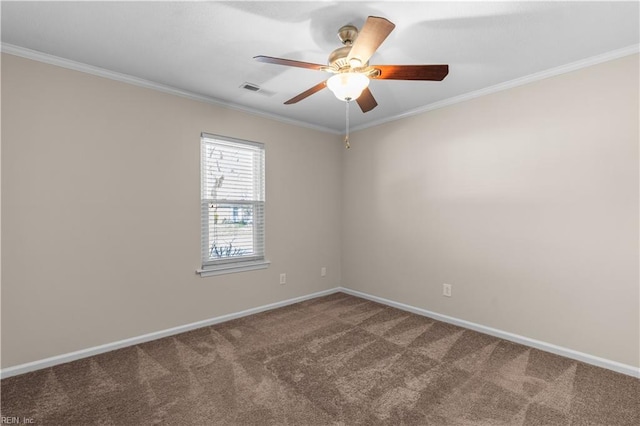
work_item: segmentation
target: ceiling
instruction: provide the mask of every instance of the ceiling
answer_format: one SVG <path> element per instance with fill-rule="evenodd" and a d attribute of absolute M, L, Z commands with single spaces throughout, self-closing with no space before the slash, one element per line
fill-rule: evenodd
<path fill-rule="evenodd" d="M 356 107 L 350 109 L 351 128 L 361 128 L 410 114 L 519 79 L 530 77 L 595 57 L 637 51 L 640 35 L 639 2 L 242 2 L 1 2 L 1 24 L 3 51 L 27 56 L 35 51 L 134 77 L 207 100 L 334 132 L 345 131 L 345 106 L 327 90 L 323 90 L 293 105 L 282 105 L 285 101 L 329 77 L 325 72 L 256 62 L 252 58 L 258 54 L 324 64 L 330 52 L 341 45 L 336 33 L 342 25 L 352 24 L 360 28 L 368 15 L 385 17 L 396 24 L 395 29 L 370 60 L 370 64 L 450 64 L 450 74 L 441 82 L 373 80 L 369 86 L 379 105 L 365 115 Z M 253 93 L 240 87 L 245 81 L 260 86 L 262 90 Z"/>

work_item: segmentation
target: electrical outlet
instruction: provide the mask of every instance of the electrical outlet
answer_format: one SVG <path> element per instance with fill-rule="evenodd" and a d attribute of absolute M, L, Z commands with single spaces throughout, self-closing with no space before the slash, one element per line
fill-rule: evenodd
<path fill-rule="evenodd" d="M 327 276 L 326 275 L 326 267 L 322 267 L 320 272 L 320 276 L 323 277 Z"/>
<path fill-rule="evenodd" d="M 282 285 L 286 284 L 286 273 L 281 273 L 280 276 L 280 284 Z"/>
<path fill-rule="evenodd" d="M 445 284 L 447 283 L 443 284 L 443 296 L 450 297 L 452 297 L 452 285 L 450 284 Z"/>

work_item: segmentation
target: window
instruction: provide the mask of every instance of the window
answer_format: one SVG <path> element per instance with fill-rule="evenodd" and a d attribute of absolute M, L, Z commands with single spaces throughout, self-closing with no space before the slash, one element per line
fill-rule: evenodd
<path fill-rule="evenodd" d="M 201 138 L 201 225 L 202 269 L 197 271 L 204 276 L 264 268 L 269 264 L 264 259 L 265 207 L 265 185 L 264 144 L 202 133 Z"/>

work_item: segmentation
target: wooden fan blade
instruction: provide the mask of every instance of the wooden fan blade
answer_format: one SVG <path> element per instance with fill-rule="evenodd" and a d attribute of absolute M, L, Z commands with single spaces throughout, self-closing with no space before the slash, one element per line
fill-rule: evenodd
<path fill-rule="evenodd" d="M 320 83 L 307 90 L 292 98 L 285 102 L 283 103 L 286 105 L 294 104 L 323 89 L 326 87 L 326 81 L 324 81 Z"/>
<path fill-rule="evenodd" d="M 378 105 L 376 101 L 368 87 L 363 90 L 362 94 L 356 99 L 356 100 L 363 113 L 365 113 L 373 109 Z"/>
<path fill-rule="evenodd" d="M 292 60 L 260 55 L 253 58 L 259 62 L 268 63 L 309 69 L 325 71 L 327 67 L 324 65 Z"/>
<path fill-rule="evenodd" d="M 417 80 L 440 81 L 444 79 L 448 74 L 449 69 L 448 65 L 374 65 L 372 67 L 380 71 L 380 75 L 376 76 L 374 75 L 370 78 L 397 80 Z"/>
<path fill-rule="evenodd" d="M 363 27 L 359 32 L 357 37 L 350 51 L 347 59 L 350 61 L 356 57 L 362 65 L 366 64 L 371 57 L 396 26 L 385 18 L 369 16 Z"/>

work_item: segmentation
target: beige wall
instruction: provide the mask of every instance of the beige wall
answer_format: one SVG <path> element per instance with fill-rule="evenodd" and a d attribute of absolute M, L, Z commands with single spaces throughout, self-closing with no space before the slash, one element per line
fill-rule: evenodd
<path fill-rule="evenodd" d="M 351 149 L 344 157 L 342 286 L 633 366 L 640 366 L 639 259 L 638 55 L 627 57 L 352 134 Z M 442 297 L 442 283 L 453 284 L 453 298 Z"/>
<path fill-rule="evenodd" d="M 284 124 L 247 114 L 8 55 L 2 55 L 2 365 L 8 367 L 124 339 L 336 287 L 340 284 L 340 203 L 335 200 L 341 188 L 341 144 L 338 136 Z M 194 271 L 200 267 L 199 136 L 202 131 L 266 143 L 267 164 L 267 257 L 272 263 L 268 269 L 201 279 Z M 279 273 L 287 272 L 287 285 L 279 285 Z M 320 278 L 320 267 L 327 266 L 327 277 Z"/>
<path fill-rule="evenodd" d="M 444 314 L 631 365 L 640 365 L 638 162 L 638 55 L 632 56 L 352 134 L 352 149 L 344 152 L 339 137 L 7 55 L 2 55 L 2 368 L 8 367 L 299 296 L 340 285 Z M 199 135 L 202 131 L 263 142 L 267 148 L 267 256 L 273 263 L 265 270 L 200 279 L 194 272 L 199 266 Z M 441 297 L 441 284 L 453 284 L 453 298 Z M 287 286 L 277 284 L 280 272 L 287 272 Z M 327 278 L 319 277 L 320 266 L 327 266 Z"/>

